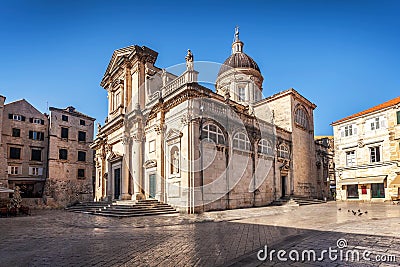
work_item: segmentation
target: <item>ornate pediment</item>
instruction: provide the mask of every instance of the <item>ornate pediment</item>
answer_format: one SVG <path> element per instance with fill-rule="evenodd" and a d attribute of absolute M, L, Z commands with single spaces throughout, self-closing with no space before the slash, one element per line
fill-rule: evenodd
<path fill-rule="evenodd" d="M 113 151 L 112 151 L 108 157 L 107 158 L 108 161 L 113 162 L 117 161 L 122 160 L 123 156 Z"/>
<path fill-rule="evenodd" d="M 147 169 L 148 168 L 158 167 L 157 166 L 157 161 L 155 160 L 148 160 L 144 163 L 143 167 Z"/>
<path fill-rule="evenodd" d="M 165 140 L 170 140 L 178 138 L 181 138 L 183 135 L 184 134 L 180 131 L 176 129 L 173 128 L 171 129 L 167 132 L 165 138 L 167 139 Z"/>

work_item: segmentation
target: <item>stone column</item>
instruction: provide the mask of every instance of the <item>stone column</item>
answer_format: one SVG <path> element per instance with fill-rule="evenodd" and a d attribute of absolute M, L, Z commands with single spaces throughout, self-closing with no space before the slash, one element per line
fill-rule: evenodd
<path fill-rule="evenodd" d="M 136 134 L 133 136 L 132 145 L 132 169 L 131 171 L 133 179 L 133 199 L 137 199 L 138 195 L 142 193 L 143 186 L 142 181 L 142 169 L 143 165 L 142 146 L 142 139 L 140 135 L 141 134 Z"/>
<path fill-rule="evenodd" d="M 130 159 L 129 150 L 130 143 L 129 141 L 129 137 L 125 136 L 123 140 L 124 152 L 121 169 L 121 199 L 124 200 L 131 200 L 131 196 L 129 193 L 129 163 Z"/>

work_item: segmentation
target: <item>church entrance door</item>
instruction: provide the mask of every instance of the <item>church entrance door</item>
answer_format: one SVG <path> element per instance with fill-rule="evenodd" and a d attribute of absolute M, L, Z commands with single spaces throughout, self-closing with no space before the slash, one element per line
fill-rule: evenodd
<path fill-rule="evenodd" d="M 281 196 L 282 198 L 286 196 L 286 176 L 281 176 L 281 190 L 282 194 Z"/>
<path fill-rule="evenodd" d="M 149 174 L 149 197 L 151 198 L 155 198 L 156 190 L 156 176 L 155 174 L 151 174 L 150 176 Z"/>
<path fill-rule="evenodd" d="M 119 168 L 115 169 L 114 170 L 114 199 L 119 199 L 120 195 L 121 185 L 121 169 Z"/>

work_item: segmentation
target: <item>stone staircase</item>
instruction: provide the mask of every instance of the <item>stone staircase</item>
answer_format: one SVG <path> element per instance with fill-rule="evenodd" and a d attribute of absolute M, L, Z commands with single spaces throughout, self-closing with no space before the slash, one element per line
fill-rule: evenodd
<path fill-rule="evenodd" d="M 291 197 L 290 201 L 287 203 L 291 204 L 294 204 L 300 206 L 316 204 L 318 204 L 327 203 L 323 200 L 315 199 L 311 198 L 301 197 Z"/>
<path fill-rule="evenodd" d="M 89 202 L 79 203 L 73 206 L 66 208 L 67 211 L 84 213 L 102 216 L 113 217 L 130 217 L 145 216 L 167 214 L 171 214 L 178 213 L 174 208 L 167 204 L 159 202 L 158 200 L 152 199 L 146 200 L 132 201 L 128 200 L 126 201 L 104 202 Z"/>
<path fill-rule="evenodd" d="M 269 205 L 274 206 L 281 206 L 286 205 L 299 206 L 308 205 L 325 203 L 325 201 L 323 200 L 316 199 L 304 197 L 298 197 L 294 196 L 289 198 L 288 197 L 279 199 L 274 201 Z"/>

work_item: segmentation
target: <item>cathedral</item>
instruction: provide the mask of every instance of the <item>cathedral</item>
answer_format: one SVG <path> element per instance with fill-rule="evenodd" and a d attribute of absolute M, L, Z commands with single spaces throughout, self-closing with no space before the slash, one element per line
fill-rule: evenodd
<path fill-rule="evenodd" d="M 317 168 L 315 152 L 313 112 L 316 106 L 292 88 L 264 98 L 262 85 L 263 79 L 260 68 L 254 60 L 244 52 L 238 29 L 236 28 L 231 54 L 220 67 L 213 89 L 199 83 L 199 71 L 192 51 L 187 51 L 185 70 L 180 75 L 156 66 L 157 52 L 145 46 L 128 46 L 114 51 L 101 83 L 108 95 L 108 115 L 103 126 L 98 123 L 98 132 L 92 147 L 95 151 L 96 179 L 94 187 L 95 201 L 155 199 L 171 205 L 184 212 L 193 213 L 205 211 L 231 209 L 266 205 L 281 198 L 298 197 L 322 197 L 323 185 L 317 178 Z"/>

